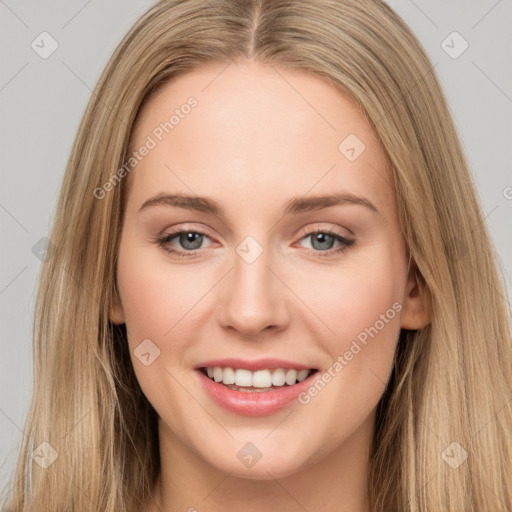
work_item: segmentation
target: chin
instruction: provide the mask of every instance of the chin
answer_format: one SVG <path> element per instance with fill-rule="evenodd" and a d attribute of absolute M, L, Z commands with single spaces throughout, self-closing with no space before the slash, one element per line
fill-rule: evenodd
<path fill-rule="evenodd" d="M 237 477 L 254 480 L 268 480 L 285 478 L 299 472 L 309 465 L 310 459 L 304 459 L 305 453 L 295 454 L 282 454 L 278 445 L 273 448 L 268 448 L 261 453 L 261 459 L 256 457 L 252 460 L 244 461 L 244 456 L 236 454 L 234 458 L 222 456 L 222 460 L 216 459 L 214 465 L 219 470 Z M 214 461 L 207 460 L 211 465 Z M 264 455 L 266 450 L 269 455 Z"/>

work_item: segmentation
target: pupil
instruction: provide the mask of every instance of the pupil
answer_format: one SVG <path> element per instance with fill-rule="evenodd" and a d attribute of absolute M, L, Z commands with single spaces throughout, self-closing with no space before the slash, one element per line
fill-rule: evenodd
<path fill-rule="evenodd" d="M 334 238 L 330 235 L 323 233 L 318 233 L 313 238 L 313 244 L 312 244 L 315 249 L 323 249 L 327 248 L 328 249 L 332 247 L 332 242 L 334 242 Z M 317 243 L 317 241 L 320 246 L 314 247 Z"/>
<path fill-rule="evenodd" d="M 183 247 L 187 249 L 192 250 L 196 249 L 200 247 L 202 242 L 202 235 L 192 232 L 187 232 L 189 233 L 184 233 L 180 235 L 180 241 Z"/>

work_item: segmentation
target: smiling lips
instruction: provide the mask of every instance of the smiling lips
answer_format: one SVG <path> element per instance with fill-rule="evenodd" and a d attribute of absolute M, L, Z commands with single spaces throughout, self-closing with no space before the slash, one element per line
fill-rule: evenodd
<path fill-rule="evenodd" d="M 231 359 L 207 362 L 196 368 L 203 387 L 212 400 L 229 411 L 246 416 L 260 416 L 275 413 L 288 405 L 304 390 L 311 384 L 311 378 L 318 370 L 302 365 L 279 360 L 244 361 Z"/>

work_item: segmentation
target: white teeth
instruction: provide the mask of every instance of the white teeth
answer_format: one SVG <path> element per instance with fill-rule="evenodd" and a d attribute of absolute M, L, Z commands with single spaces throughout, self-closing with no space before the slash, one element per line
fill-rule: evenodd
<path fill-rule="evenodd" d="M 272 383 L 272 378 L 270 370 L 261 370 L 253 373 L 252 380 L 252 387 L 262 388 L 271 387 Z"/>
<path fill-rule="evenodd" d="M 216 383 L 217 382 L 221 382 L 223 379 L 223 369 L 219 367 L 216 367 L 214 368 L 213 377 Z"/>
<path fill-rule="evenodd" d="M 238 386 L 252 387 L 252 372 L 248 370 L 242 369 L 236 369 L 235 372 L 235 384 Z"/>
<path fill-rule="evenodd" d="M 297 379 L 297 371 L 293 369 L 289 369 L 286 374 L 286 383 L 289 385 L 295 384 Z"/>
<path fill-rule="evenodd" d="M 285 384 L 286 378 L 286 374 L 284 370 L 282 369 L 275 369 L 272 375 L 272 384 L 275 386 L 282 386 Z"/>
<path fill-rule="evenodd" d="M 235 373 L 233 369 L 231 368 L 224 368 L 223 373 L 223 378 L 222 380 L 224 384 L 234 384 L 235 382 Z"/>
<path fill-rule="evenodd" d="M 301 370 L 297 372 L 297 378 L 298 382 L 302 382 L 308 376 L 309 372 L 309 370 Z"/>
<path fill-rule="evenodd" d="M 279 368 L 277 369 L 268 369 L 258 370 L 253 372 L 245 369 L 235 369 L 228 367 L 224 368 L 220 367 L 209 367 L 205 369 L 208 377 L 218 383 L 221 382 L 226 385 L 234 385 L 240 387 L 268 388 L 275 387 L 281 387 L 285 385 L 293 385 L 306 379 L 313 370 L 303 369 L 304 370 L 286 369 Z"/>

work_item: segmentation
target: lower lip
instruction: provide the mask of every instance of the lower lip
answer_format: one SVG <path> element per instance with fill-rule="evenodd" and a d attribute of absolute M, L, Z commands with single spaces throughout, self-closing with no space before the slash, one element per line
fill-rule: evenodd
<path fill-rule="evenodd" d="M 291 386 L 284 386 L 280 388 L 273 388 L 272 390 L 263 392 L 245 392 L 233 390 L 222 384 L 215 382 L 204 374 L 202 370 L 196 370 L 199 376 L 200 381 L 205 390 L 213 401 L 224 408 L 239 415 L 248 416 L 263 416 L 275 413 L 285 408 L 297 398 L 299 394 L 307 389 L 311 385 L 313 377 L 319 372 L 314 372 L 301 382 Z"/>

